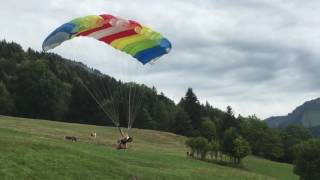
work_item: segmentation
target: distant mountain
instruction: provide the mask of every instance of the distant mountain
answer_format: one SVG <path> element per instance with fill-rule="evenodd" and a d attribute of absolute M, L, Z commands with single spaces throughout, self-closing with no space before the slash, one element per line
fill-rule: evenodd
<path fill-rule="evenodd" d="M 286 127 L 290 125 L 301 125 L 308 128 L 313 132 L 317 134 L 318 131 L 320 135 L 320 98 L 318 98 L 313 100 L 305 102 L 305 103 L 300 106 L 297 107 L 294 111 L 290 113 L 286 116 L 274 116 L 266 119 L 265 122 L 270 126 L 268 127 L 277 128 L 281 128 Z"/>

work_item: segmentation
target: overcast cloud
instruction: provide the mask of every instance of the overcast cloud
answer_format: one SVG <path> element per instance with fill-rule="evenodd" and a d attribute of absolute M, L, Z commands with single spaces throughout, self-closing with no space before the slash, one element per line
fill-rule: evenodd
<path fill-rule="evenodd" d="M 171 53 L 161 58 L 156 64 L 143 67 L 127 55 L 94 40 L 86 38 L 79 38 L 65 43 L 52 51 L 64 57 L 80 61 L 105 73 L 126 80 L 134 80 L 155 87 L 177 102 L 184 95 L 187 88 L 192 87 L 202 103 L 208 100 L 213 106 L 224 110 L 227 105 L 232 106 L 237 114 L 247 115 L 254 114 L 263 119 L 272 115 L 285 115 L 303 102 L 320 96 L 320 18 L 320 1 L 312 0 L 307 1 L 293 0 L 165 0 L 158 1 L 142 0 L 133 1 L 129 0 L 110 1 L 106 0 L 29 0 L 25 1 L 17 0 L 0 0 L 0 39 L 17 42 L 22 45 L 25 49 L 29 47 L 40 51 L 42 42 L 47 35 L 58 26 L 76 17 L 92 14 L 109 13 L 123 18 L 135 20 L 160 32 L 172 42 L 173 46 Z"/>

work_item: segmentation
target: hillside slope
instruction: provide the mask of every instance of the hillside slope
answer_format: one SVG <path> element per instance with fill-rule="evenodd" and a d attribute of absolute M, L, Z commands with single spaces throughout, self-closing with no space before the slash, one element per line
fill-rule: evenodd
<path fill-rule="evenodd" d="M 134 138 L 134 142 L 129 150 L 119 151 L 115 149 L 115 140 L 119 137 L 116 128 L 45 121 L 0 116 L 0 176 L 3 179 L 60 179 L 105 179 L 198 179 L 299 179 L 292 172 L 292 166 L 287 164 L 273 162 L 253 157 L 246 158 L 244 162 L 245 169 L 241 169 L 226 167 L 210 163 L 203 162 L 185 157 L 186 149 L 184 145 L 185 137 L 179 136 L 169 133 L 146 130 L 133 129 L 131 133 Z M 80 141 L 76 143 L 63 140 L 64 135 L 74 135 L 79 137 Z M 97 140 L 94 141 L 89 138 L 90 131 L 97 131 Z"/>

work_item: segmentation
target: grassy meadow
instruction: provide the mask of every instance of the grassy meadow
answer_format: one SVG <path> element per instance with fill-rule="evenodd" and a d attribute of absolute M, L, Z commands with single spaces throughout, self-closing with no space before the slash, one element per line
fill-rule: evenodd
<path fill-rule="evenodd" d="M 105 127 L 57 122 L 42 120 L 37 120 L 0 116 L 0 180 L 44 180 L 62 180 L 66 179 L 75 180 L 79 180 L 134 179 L 140 180 L 147 179 L 179 179 L 183 180 L 202 179 L 222 179 L 226 180 L 231 179 L 235 179 L 239 180 L 244 179 L 284 179 L 293 180 L 299 178 L 292 171 L 292 165 L 274 162 L 267 160 L 251 156 L 247 157 L 243 162 L 243 168 L 234 168 L 196 160 L 186 157 L 186 148 L 183 141 L 187 138 L 170 133 L 148 130 L 134 129 L 130 132 L 134 139 L 128 150 L 116 150 L 116 141 L 120 135 L 115 127 Z M 79 141 L 75 143 L 73 142 L 64 140 L 64 135 L 73 135 L 79 137 Z M 90 139 L 90 131 L 97 131 L 97 140 Z"/>

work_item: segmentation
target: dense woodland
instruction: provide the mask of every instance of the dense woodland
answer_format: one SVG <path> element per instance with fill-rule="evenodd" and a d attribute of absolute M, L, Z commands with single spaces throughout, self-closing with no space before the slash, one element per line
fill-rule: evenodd
<path fill-rule="evenodd" d="M 233 162 L 240 163 L 242 158 L 251 153 L 268 159 L 285 162 L 293 162 L 295 145 L 312 138 L 308 130 L 300 126 L 292 126 L 282 129 L 271 129 L 262 121 L 255 116 L 244 117 L 240 115 L 235 115 L 231 107 L 227 107 L 225 111 L 214 108 L 210 103 L 201 104 L 192 88 L 188 88 L 177 105 L 162 93 L 157 92 L 155 87 L 150 88 L 142 84 L 124 83 L 101 73 L 97 70 L 92 69 L 81 63 L 65 59 L 55 54 L 39 52 L 29 49 L 25 52 L 20 45 L 12 42 L 0 41 L 0 114 L 40 119 L 100 125 L 113 125 L 111 120 L 104 114 L 85 88 L 80 82 L 86 83 L 90 87 L 102 85 L 94 83 L 102 81 L 114 95 L 121 89 L 125 95 L 130 87 L 134 87 L 139 92 L 141 101 L 133 127 L 166 131 L 192 137 L 186 143 L 191 149 L 190 155 L 204 159 L 209 151 L 212 158 L 219 159 L 219 155 L 223 154 L 228 155 Z M 118 114 L 121 126 L 126 126 L 126 105 L 127 98 L 120 93 L 117 97 Z"/>

